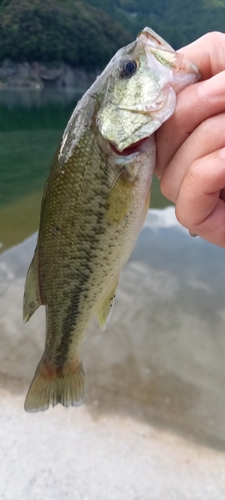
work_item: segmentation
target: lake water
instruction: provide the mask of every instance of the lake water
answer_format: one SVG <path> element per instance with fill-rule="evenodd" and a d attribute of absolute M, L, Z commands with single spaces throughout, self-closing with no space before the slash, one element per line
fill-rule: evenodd
<path fill-rule="evenodd" d="M 42 413 L 26 414 L 23 409 L 24 398 L 44 348 L 45 328 L 44 307 L 40 308 L 25 327 L 22 323 L 22 301 L 25 275 L 33 253 L 36 240 L 42 191 L 58 141 L 78 98 L 75 93 L 28 91 L 6 92 L 0 91 L 0 391 L 0 458 L 1 468 L 0 497 L 4 500 L 28 500 L 32 499 L 67 500 L 138 500 L 225 500 L 225 255 L 223 250 L 189 234 L 176 220 L 173 207 L 160 195 L 158 181 L 153 182 L 152 207 L 131 257 L 121 273 L 114 311 L 106 331 L 101 332 L 96 321 L 92 321 L 84 340 L 82 351 L 87 383 L 87 394 L 83 407 L 66 409 L 60 406 Z"/>
<path fill-rule="evenodd" d="M 77 101 L 80 96 L 73 92 L 64 92 L 20 90 L 16 91 L 0 91 L 0 240 L 3 250 L 22 240 L 38 228 L 40 204 L 44 184 L 50 168 L 53 156 L 64 128 Z"/>

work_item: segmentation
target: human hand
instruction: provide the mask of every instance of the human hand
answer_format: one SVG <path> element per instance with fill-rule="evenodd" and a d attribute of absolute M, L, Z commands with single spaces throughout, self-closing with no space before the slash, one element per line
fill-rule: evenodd
<path fill-rule="evenodd" d="M 156 133 L 157 155 L 156 175 L 160 177 L 160 185 L 163 195 L 176 204 L 176 215 L 179 222 L 190 230 L 191 234 L 196 234 L 209 241 L 225 248 L 225 34 L 214 32 L 205 35 L 196 41 L 180 50 L 186 58 L 197 65 L 201 74 L 201 81 L 181 91 L 177 97 L 177 104 L 175 113 L 168 121 L 164 123 Z"/>

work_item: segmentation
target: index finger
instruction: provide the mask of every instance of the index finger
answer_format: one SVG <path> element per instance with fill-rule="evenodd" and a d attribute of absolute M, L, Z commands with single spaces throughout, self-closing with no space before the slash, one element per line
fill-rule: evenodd
<path fill-rule="evenodd" d="M 213 116 L 221 114 L 225 111 L 225 91 L 224 86 L 225 70 L 207 80 L 202 81 L 185 88 L 178 94 L 175 112 L 156 132 L 157 155 L 156 170 L 156 175 L 161 176 L 178 149 L 201 123 Z"/>
<path fill-rule="evenodd" d="M 197 65 L 200 71 L 202 80 L 210 78 L 225 69 L 225 34 L 220 32 L 212 32 L 206 34 L 197 40 L 187 46 L 181 48 L 178 52 L 182 53 L 186 58 Z"/>

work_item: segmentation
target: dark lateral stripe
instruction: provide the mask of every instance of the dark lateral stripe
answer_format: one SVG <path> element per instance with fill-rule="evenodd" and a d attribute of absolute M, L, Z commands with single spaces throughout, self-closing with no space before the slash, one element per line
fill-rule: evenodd
<path fill-rule="evenodd" d="M 68 361 L 68 355 L 80 313 L 82 314 L 80 310 L 80 297 L 85 298 L 85 294 L 88 299 L 88 283 L 93 270 L 91 262 L 93 261 L 96 254 L 96 250 L 98 249 L 100 239 L 105 230 L 105 222 L 103 221 L 105 210 L 102 206 L 97 215 L 97 222 L 96 233 L 94 239 L 96 241 L 90 241 L 89 252 L 86 251 L 86 256 L 85 269 L 84 265 L 79 268 L 81 269 L 76 269 L 76 287 L 71 292 L 71 300 L 66 312 L 66 315 L 63 321 L 61 341 L 57 348 L 54 360 L 56 366 L 62 366 Z M 82 240 L 77 250 L 77 254 L 79 257 L 79 251 L 85 252 L 83 251 Z M 85 274 L 81 271 L 86 270 Z"/>

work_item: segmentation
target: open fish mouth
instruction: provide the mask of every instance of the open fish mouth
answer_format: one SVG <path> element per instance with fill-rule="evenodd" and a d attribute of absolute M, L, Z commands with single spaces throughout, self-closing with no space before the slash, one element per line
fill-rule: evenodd
<path fill-rule="evenodd" d="M 117 149 L 116 145 L 110 142 L 110 145 L 112 152 L 118 156 L 124 157 L 125 156 L 130 156 L 134 154 L 139 154 L 142 149 L 145 142 L 148 141 L 149 137 L 145 137 L 132 144 L 120 151 Z"/>

